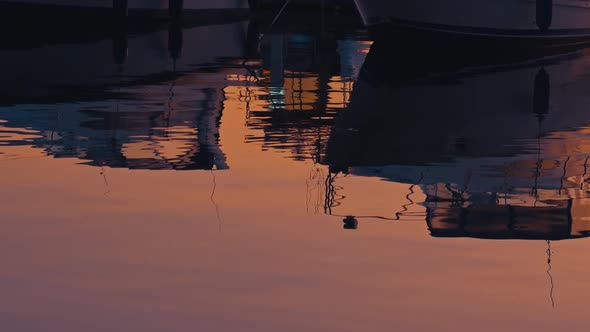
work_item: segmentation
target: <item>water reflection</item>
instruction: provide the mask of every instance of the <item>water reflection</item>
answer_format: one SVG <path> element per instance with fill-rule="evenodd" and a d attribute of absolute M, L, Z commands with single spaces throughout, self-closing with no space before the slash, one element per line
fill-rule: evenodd
<path fill-rule="evenodd" d="M 280 32 L 281 27 L 272 27 L 258 14 L 252 21 L 221 22 L 192 26 L 177 21 L 140 31 L 122 24 L 115 26 L 111 35 L 97 36 L 97 40 L 41 44 L 34 48 L 8 46 L 0 50 L 10 61 L 4 63 L 5 74 L 1 80 L 2 89 L 0 116 L 4 121 L 2 145 L 32 145 L 42 149 L 49 156 L 77 158 L 86 164 L 112 167 L 185 170 L 196 169 L 225 169 L 229 167 L 221 147 L 219 130 L 224 109 L 246 109 L 246 126 L 252 129 L 246 138 L 246 142 L 262 145 L 263 149 L 286 150 L 298 160 L 312 159 L 318 162 L 322 158 L 335 114 L 347 106 L 352 86 L 371 42 L 359 41 L 358 21 L 347 29 L 334 30 L 323 23 L 320 33 L 310 34 Z M 19 158 L 12 149 L 11 154 L 3 153 L 5 158 Z M 18 136 L 26 131 L 30 136 Z"/>
<path fill-rule="evenodd" d="M 5 122 L 5 145 L 31 144 L 44 150 L 46 154 L 56 157 L 75 157 L 93 165 L 116 167 L 158 169 L 226 169 L 225 155 L 219 146 L 219 127 L 224 99 L 223 69 L 201 71 L 222 57 L 228 59 L 241 57 L 245 25 L 238 23 L 184 29 L 174 22 L 166 29 L 130 37 L 124 29 L 113 36 L 112 47 L 108 40 L 77 44 L 51 45 L 33 49 L 8 49 L 1 51 L 26 67 L 14 66 L 5 62 L 6 75 L 2 78 L 5 102 L 10 103 L 25 99 L 26 103 L 0 108 L 0 116 Z M 215 47 L 205 48 L 199 47 L 212 38 L 212 34 L 224 38 L 226 42 Z M 22 141 L 11 135 L 20 132 L 22 127 L 36 135 L 30 140 Z M 58 101 L 68 99 L 67 103 L 43 105 L 43 101 Z M 45 63 L 46 59 L 55 59 L 50 66 Z M 196 44 L 183 43 L 187 37 Z"/>
<path fill-rule="evenodd" d="M 341 113 L 332 131 L 326 160 L 335 173 L 343 172 L 361 176 L 373 176 L 409 185 L 406 204 L 389 219 L 424 218 L 433 237 L 471 237 L 493 239 L 522 239 L 557 240 L 588 236 L 587 208 L 588 202 L 587 176 L 589 152 L 585 145 L 590 117 L 584 108 L 590 101 L 584 92 L 590 85 L 587 74 L 589 68 L 588 57 L 584 51 L 536 60 L 487 66 L 468 66 L 461 70 L 457 69 L 455 59 L 451 59 L 453 70 L 445 57 L 434 59 L 426 52 L 421 54 L 425 57 L 390 63 L 391 58 L 403 59 L 403 52 L 389 49 L 377 42 L 373 46 L 353 91 L 349 108 Z M 354 213 L 344 219 L 345 228 L 356 228 L 357 222 Z M 428 61 L 434 70 L 423 72 L 420 61 Z M 419 188 L 422 202 L 413 199 Z"/>
<path fill-rule="evenodd" d="M 263 147 L 288 151 L 292 157 L 299 160 L 310 159 L 319 161 L 325 153 L 325 148 L 335 116 L 339 111 L 347 107 L 354 80 L 363 61 L 370 42 L 356 41 L 354 35 L 343 36 L 329 35 L 275 34 L 263 39 L 261 47 L 262 61 L 260 80 L 263 87 L 256 97 L 259 103 L 255 105 L 250 102 L 248 106 L 248 119 L 247 124 L 250 128 L 264 131 L 264 136 L 254 135 L 247 137 L 247 142 L 261 142 Z M 242 93 L 247 96 L 253 93 L 247 90 Z"/>
<path fill-rule="evenodd" d="M 589 150 L 588 75 L 590 57 L 585 50 L 546 57 L 506 58 L 489 64 L 487 59 L 468 62 L 425 47 L 419 52 L 371 41 L 357 26 L 316 28 L 278 25 L 271 29 L 254 14 L 251 20 L 196 26 L 165 25 L 146 31 L 123 30 L 91 40 L 1 49 L 20 66 L 4 65 L 0 113 L 0 165 L 3 175 L 3 237 L 8 298 L 24 298 L 17 321 L 47 310 L 54 316 L 69 317 L 74 314 L 90 327 L 95 317 L 107 318 L 157 330 L 182 329 L 191 324 L 198 330 L 235 330 L 247 326 L 263 331 L 283 330 L 285 323 L 299 330 L 341 330 L 343 320 L 359 318 L 349 329 L 390 330 L 393 311 L 406 331 L 425 313 L 436 317 L 419 330 L 457 330 L 437 324 L 459 311 L 467 313 L 460 327 L 482 326 L 481 318 L 502 309 L 511 329 L 515 322 L 541 321 L 538 312 L 547 306 L 546 290 L 562 304 L 572 303 L 566 309 L 583 318 L 585 269 L 582 259 L 589 241 L 566 241 L 556 246 L 554 241 L 587 237 L 588 231 Z M 537 241 L 476 241 L 467 238 L 533 240 Z M 136 315 L 148 303 L 146 321 Z M 101 314 L 80 302 L 100 306 Z M 41 303 L 34 313 L 27 311 L 32 303 Z M 508 298 L 520 302 L 498 307 Z M 324 310 L 340 306 L 345 311 Z"/>
<path fill-rule="evenodd" d="M 90 165 L 138 169 L 228 169 L 227 159 L 220 142 L 220 128 L 224 111 L 245 110 L 246 143 L 261 145 L 263 150 L 281 151 L 288 158 L 316 163 L 307 185 L 324 213 L 333 214 L 347 203 L 337 173 L 378 177 L 409 185 L 406 203 L 388 219 L 399 220 L 409 217 L 426 219 L 433 236 L 468 234 L 475 237 L 565 239 L 565 230 L 573 227 L 575 217 L 550 219 L 549 215 L 572 215 L 571 208 L 580 204 L 586 196 L 588 157 L 583 144 L 590 116 L 585 112 L 588 58 L 583 51 L 556 53 L 552 57 L 506 58 L 488 65 L 488 58 L 463 63 L 453 54 L 440 53 L 433 59 L 434 50 L 403 41 L 393 47 L 379 38 L 373 45 L 354 24 L 348 29 L 333 30 L 322 25 L 315 33 L 283 32 L 260 19 L 214 25 L 184 26 L 177 22 L 136 35 L 120 26 L 110 40 L 71 44 L 52 44 L 33 49 L 7 48 L 1 51 L 24 65 L 7 69 L 4 81 L 6 103 L 24 98 L 28 102 L 1 108 L 3 146 L 34 145 L 50 156 L 76 158 Z M 504 224 L 506 233 L 489 233 L 477 229 L 474 215 L 503 216 L 482 226 L 499 228 Z M 549 225 L 535 224 L 536 230 L 523 219 L 545 219 Z M 357 228 L 356 219 L 345 219 L 346 228 Z M 42 102 L 67 98 L 70 102 L 55 105 Z M 34 59 L 58 59 L 49 66 Z M 583 236 L 585 225 L 569 236 Z M 3 158 L 19 158 L 13 153 L 3 152 Z M 225 42 L 210 44 L 212 38 L 221 38 Z M 326 171 L 318 163 L 330 165 Z M 526 234 L 515 230 L 528 229 Z"/>

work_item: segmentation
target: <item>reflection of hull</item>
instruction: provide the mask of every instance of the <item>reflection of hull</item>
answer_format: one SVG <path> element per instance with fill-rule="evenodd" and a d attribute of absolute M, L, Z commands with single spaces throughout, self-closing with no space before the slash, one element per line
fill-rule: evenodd
<path fill-rule="evenodd" d="M 71 100 L 73 96 L 90 97 L 107 89 L 140 81 L 156 81 L 162 79 L 162 74 L 171 72 L 176 62 L 176 71 L 183 71 L 195 66 L 211 64 L 221 57 L 241 57 L 244 40 L 244 27 L 242 23 L 196 27 L 183 30 L 173 26 L 168 30 L 128 36 L 124 29 L 114 35 L 112 40 L 105 40 L 92 42 L 49 45 L 29 49 L 17 48 L 0 50 L 0 55 L 3 60 L 0 68 L 3 73 L 0 82 L 3 92 L 0 102 L 31 102 L 66 99 Z M 224 43 L 213 43 L 221 38 Z"/>
<path fill-rule="evenodd" d="M 586 237 L 590 235 L 590 225 L 586 219 L 587 212 L 582 203 L 571 200 L 552 201 L 552 205 L 535 207 L 496 204 L 492 202 L 487 204 L 468 207 L 461 207 L 449 202 L 427 203 L 427 213 L 426 220 L 432 236 L 437 237 L 468 237 L 488 239 L 516 239 L 539 240 L 557 240 Z"/>
<path fill-rule="evenodd" d="M 56 106 L 38 106 L 30 111 L 12 107 L 0 108 L 4 136 L 1 145 L 30 145 L 43 149 L 45 154 L 58 158 L 76 158 L 90 165 L 134 169 L 188 170 L 197 169 L 227 169 L 226 158 L 219 145 L 219 131 L 224 99 L 223 88 L 225 73 L 213 74 L 199 73 L 195 75 L 190 74 L 167 83 L 126 88 L 125 93 L 131 97 L 120 100 L 114 99 Z M 11 135 L 17 136 L 24 131 L 30 132 L 30 140 L 11 139 Z M 11 159 L 20 156 L 7 154 L 2 156 Z"/>
<path fill-rule="evenodd" d="M 590 80 L 586 74 L 590 68 L 590 58 L 581 52 L 549 59 L 524 61 L 515 64 L 495 62 L 493 66 L 486 66 L 482 59 L 473 59 L 471 63 L 462 63 L 453 57 L 429 58 L 427 49 L 413 59 L 392 51 L 379 41 L 373 45 L 352 93 L 350 105 L 337 119 L 328 147 L 326 161 L 335 171 L 348 171 L 359 176 L 374 176 L 411 185 L 406 204 L 395 214 L 396 218 L 416 216 L 425 209 L 425 216 L 433 236 L 448 237 L 460 236 L 496 239 L 541 239 L 550 240 L 585 237 L 590 229 L 586 222 L 589 156 L 590 152 L 583 144 L 589 130 L 583 126 L 590 123 L 590 114 L 587 110 L 590 100 L 585 92 L 590 86 Z M 423 206 L 414 205 L 418 186 L 426 197 Z"/>
<path fill-rule="evenodd" d="M 552 131 L 571 129 L 590 122 L 590 114 L 585 110 L 590 98 L 579 92 L 590 85 L 590 80 L 582 74 L 590 67 L 590 60 L 587 56 L 560 62 L 555 61 L 538 64 L 528 64 L 469 70 L 448 74 L 442 73 L 433 78 L 411 77 L 412 68 L 420 69 L 423 64 L 401 63 L 391 63 L 388 71 L 391 75 L 388 83 L 381 75 L 372 75 L 383 68 L 374 65 L 374 61 L 381 57 L 395 59 L 394 55 L 373 53 L 381 50 L 376 42 L 371 49 L 352 94 L 350 106 L 339 117 L 333 132 L 327 162 L 334 165 L 349 166 L 361 165 L 378 166 L 393 164 L 407 164 L 416 165 L 450 161 L 458 157 L 474 158 L 509 157 L 525 152 L 516 143 L 522 140 L 533 139 Z"/>

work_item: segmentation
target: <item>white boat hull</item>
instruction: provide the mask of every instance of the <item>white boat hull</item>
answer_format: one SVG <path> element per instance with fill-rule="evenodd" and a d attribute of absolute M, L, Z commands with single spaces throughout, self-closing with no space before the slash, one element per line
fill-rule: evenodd
<path fill-rule="evenodd" d="M 417 27 L 422 29 L 443 30 L 471 34 L 505 35 L 590 35 L 590 1 L 586 0 L 504 0 L 484 1 L 462 0 L 409 0 L 405 1 L 369 0 L 355 0 L 358 8 L 366 25 L 373 26 L 388 23 Z"/>

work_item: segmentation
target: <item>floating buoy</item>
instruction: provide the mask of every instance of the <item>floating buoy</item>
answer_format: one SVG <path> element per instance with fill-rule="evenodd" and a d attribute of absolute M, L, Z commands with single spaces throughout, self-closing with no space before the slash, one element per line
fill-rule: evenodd
<path fill-rule="evenodd" d="M 358 223 L 357 219 L 353 216 L 348 216 L 343 219 L 344 226 L 343 227 L 344 229 L 355 230 L 358 228 Z"/>

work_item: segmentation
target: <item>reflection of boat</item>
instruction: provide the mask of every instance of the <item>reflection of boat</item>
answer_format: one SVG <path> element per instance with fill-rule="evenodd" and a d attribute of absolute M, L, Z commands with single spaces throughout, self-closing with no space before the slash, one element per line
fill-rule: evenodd
<path fill-rule="evenodd" d="M 572 199 L 551 201 L 551 205 L 534 207 L 505 204 L 500 204 L 489 195 L 490 200 L 485 204 L 478 204 L 470 206 L 460 206 L 451 202 L 426 202 L 426 222 L 432 237 L 451 238 L 464 237 L 484 239 L 506 240 L 510 239 L 527 240 L 545 240 L 549 241 L 582 238 L 590 236 L 590 223 L 587 216 L 590 212 L 590 205 L 588 200 L 576 200 Z M 350 215 L 343 219 L 345 229 L 356 229 L 358 225 L 357 217 Z"/>
<path fill-rule="evenodd" d="M 420 190 L 427 197 L 422 205 L 433 236 L 466 236 L 487 238 L 560 239 L 587 236 L 590 225 L 586 224 L 587 211 L 589 150 L 584 143 L 588 130 L 585 126 L 590 123 L 590 114 L 587 110 L 590 100 L 585 92 L 590 86 L 590 57 L 581 52 L 534 61 L 465 67 L 446 58 L 432 59 L 424 71 L 424 58 L 403 57 L 376 42 L 370 51 L 352 94 L 349 107 L 340 113 L 332 132 L 325 161 L 334 172 L 344 171 L 360 176 L 373 176 L 411 185 L 406 204 L 390 218 L 399 219 L 405 215 L 416 217 L 420 210 L 413 195 Z"/>
<path fill-rule="evenodd" d="M 224 100 L 225 72 L 214 65 L 224 58 L 240 57 L 243 47 L 242 24 L 233 24 L 182 29 L 173 23 L 168 31 L 128 37 L 124 35 L 111 41 L 56 45 L 32 49 L 3 50 L 21 67 L 11 68 L 7 64 L 3 83 L 6 102 L 20 101 L 18 106 L 7 106 L 0 109 L 7 146 L 25 144 L 42 148 L 47 155 L 58 157 L 74 157 L 94 165 L 131 168 L 188 170 L 186 169 L 224 169 L 228 167 L 219 145 L 219 129 Z M 10 139 L 13 132 L 17 138 L 23 127 L 32 134 L 31 140 Z M 24 106 L 52 100 L 69 102 L 45 105 Z M 212 38 L 225 37 L 226 43 L 210 43 Z M 188 45 L 184 40 L 189 39 L 197 44 Z"/>
<path fill-rule="evenodd" d="M 508 204 L 499 204 L 492 198 L 487 204 L 468 206 L 459 206 L 451 202 L 426 202 L 426 219 L 428 227 L 433 237 L 468 237 L 488 239 L 517 239 L 540 240 L 559 240 L 586 237 L 590 236 L 590 223 L 588 219 L 590 208 L 587 200 L 579 200 L 569 199 L 552 201 L 550 205 L 542 206 L 523 206 Z"/>
<path fill-rule="evenodd" d="M 218 169 L 228 169 L 225 156 L 219 145 L 219 131 L 224 99 L 223 89 L 225 73 L 201 73 L 172 77 L 172 81 L 125 88 L 122 97 L 100 101 L 89 101 L 56 105 L 38 105 L 29 109 L 25 106 L 0 108 L 3 135 L 1 144 L 5 147 L 27 145 L 43 149 L 44 154 L 58 158 L 76 158 L 91 165 L 133 169 L 162 169 L 167 170 Z M 29 139 L 18 139 L 23 131 L 30 133 Z M 4 155 L 8 159 L 20 156 Z"/>
<path fill-rule="evenodd" d="M 128 34 L 124 28 L 118 29 L 111 38 L 87 42 L 81 41 L 43 45 L 31 48 L 23 48 L 19 47 L 0 49 L 0 55 L 3 61 L 0 67 L 3 74 L 0 78 L 0 85 L 2 92 L 0 103 L 23 102 L 31 103 L 36 102 L 67 100 L 74 98 L 85 99 L 104 96 L 104 91 L 117 86 L 123 86 L 134 83 L 161 80 L 173 70 L 174 64 L 178 73 L 195 67 L 208 65 L 220 58 L 242 57 L 245 32 L 245 25 L 242 21 L 225 24 L 200 26 L 183 29 L 175 24 L 166 29 L 136 34 Z M 214 43 L 219 39 L 223 39 L 224 43 Z"/>
<path fill-rule="evenodd" d="M 587 1 L 567 0 L 501 0 L 485 2 L 466 0 L 443 1 L 435 0 L 414 1 L 406 0 L 395 1 L 383 0 L 356 0 L 358 8 L 366 24 L 372 26 L 388 26 L 412 32 L 436 34 L 440 37 L 448 36 L 465 37 L 472 40 L 485 39 L 480 45 L 492 49 L 499 43 L 512 43 L 512 46 L 519 47 L 524 43 L 530 46 L 546 47 L 548 42 L 561 42 L 567 39 L 569 43 L 577 39 L 590 37 L 590 10 Z"/>
<path fill-rule="evenodd" d="M 364 58 L 363 50 L 368 47 L 367 43 L 348 39 L 338 40 L 334 34 L 317 35 L 273 33 L 266 35 L 261 44 L 262 66 L 259 82 L 263 86 L 265 99 L 263 103 L 259 103 L 249 110 L 248 127 L 263 130 L 263 137 L 253 136 L 247 137 L 247 142 L 263 142 L 263 147 L 290 150 L 294 159 L 303 159 L 312 158 L 318 161 L 324 152 L 325 144 L 324 138 L 327 138 L 336 113 L 347 105 L 354 78 Z"/>
<path fill-rule="evenodd" d="M 409 62 L 395 63 L 396 56 L 375 43 L 372 47 L 351 96 L 350 105 L 338 118 L 333 132 L 328 152 L 327 163 L 344 167 L 356 165 L 376 166 L 393 165 L 421 165 L 444 162 L 465 158 L 464 164 L 488 159 L 517 156 L 531 149 L 516 144 L 521 140 L 533 139 L 553 131 L 571 129 L 590 122 L 590 114 L 585 110 L 590 98 L 580 92 L 590 86 L 590 80 L 583 74 L 590 69 L 590 57 L 581 56 L 527 63 L 492 67 L 482 67 L 450 72 L 442 72 L 430 77 L 421 72 L 421 59 L 416 59 L 416 65 Z M 381 58 L 393 60 L 388 69 L 382 66 Z M 412 68 L 417 68 L 414 77 Z"/>

